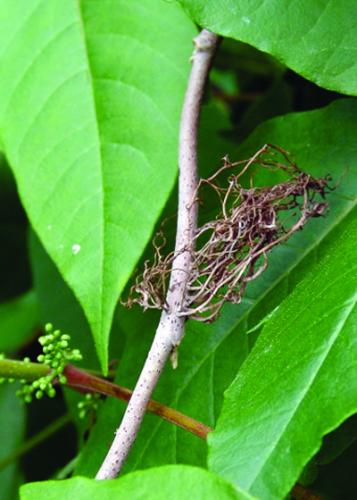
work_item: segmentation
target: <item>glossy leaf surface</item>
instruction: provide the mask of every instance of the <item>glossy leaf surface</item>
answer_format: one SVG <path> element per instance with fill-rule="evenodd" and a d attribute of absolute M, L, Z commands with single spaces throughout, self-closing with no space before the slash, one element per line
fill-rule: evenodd
<path fill-rule="evenodd" d="M 268 499 L 283 498 L 294 484 L 304 466 L 318 450 L 324 436 L 357 410 L 357 307 L 357 269 L 355 255 L 357 240 L 357 223 L 355 219 L 344 226 L 344 233 L 330 244 L 325 257 L 296 288 L 267 323 L 254 348 L 235 379 L 225 394 L 225 399 L 215 432 L 209 436 L 211 469 L 259 497 Z"/>
<path fill-rule="evenodd" d="M 136 472 L 111 481 L 98 481 L 80 477 L 62 481 L 51 481 L 28 484 L 21 488 L 21 500 L 51 500 L 76 498 L 76 500 L 87 500 L 91 498 L 100 498 L 101 500 L 126 499 L 140 500 L 144 498 L 150 500 L 189 500 L 193 498 L 202 500 L 206 499 L 235 500 L 249 500 L 254 498 L 239 490 L 235 490 L 233 486 L 217 476 L 202 469 L 184 466 L 168 466 L 159 468 Z"/>
<path fill-rule="evenodd" d="M 177 169 L 177 142 L 180 111 L 190 65 L 191 42 L 196 30 L 177 4 L 152 0 L 107 0 L 103 2 L 68 0 L 0 0 L 0 132 L 5 153 L 16 178 L 21 198 L 32 224 L 49 254 L 75 293 L 88 318 L 102 365 L 106 370 L 108 337 L 115 305 L 122 290 L 149 238 L 154 224 L 173 186 Z"/>
<path fill-rule="evenodd" d="M 334 0 L 326 1 L 290 0 L 286 3 L 279 0 L 180 0 L 192 18 L 200 25 L 223 36 L 232 38 L 249 44 L 273 55 L 296 72 L 325 88 L 352 95 L 357 95 L 357 65 L 356 61 L 357 45 L 357 34 L 353 15 L 355 4 L 354 0 Z"/>

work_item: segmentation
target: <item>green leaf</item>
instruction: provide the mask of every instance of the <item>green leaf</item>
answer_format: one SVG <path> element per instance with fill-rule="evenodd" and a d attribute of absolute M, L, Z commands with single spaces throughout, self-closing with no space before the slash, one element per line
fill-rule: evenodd
<path fill-rule="evenodd" d="M 223 392 L 234 378 L 241 363 L 246 357 L 251 336 L 245 334 L 279 304 L 325 252 L 326 241 L 339 233 L 339 223 L 352 215 L 353 208 L 356 204 L 356 171 L 344 168 L 357 162 L 357 104 L 354 100 L 338 101 L 327 108 L 312 112 L 294 114 L 272 120 L 258 128 L 233 159 L 245 157 L 253 153 L 266 141 L 279 144 L 295 153 L 302 167 L 318 176 L 331 172 L 340 184 L 336 192 L 329 197 L 331 208 L 328 216 L 310 221 L 307 227 L 296 235 L 285 245 L 275 249 L 270 256 L 268 270 L 257 280 L 250 285 L 240 306 L 228 305 L 217 322 L 207 325 L 192 321 L 187 322 L 186 336 L 179 350 L 179 366 L 174 372 L 170 366 L 165 369 L 154 396 L 159 401 L 173 406 L 208 425 L 214 425 L 222 404 Z M 203 465 L 206 459 L 206 443 L 149 414 L 145 419 L 137 440 L 127 462 L 127 470 L 176 462 Z M 141 368 L 158 321 L 158 316 L 147 312 L 141 315 L 137 309 L 120 313 L 120 324 L 125 335 L 127 347 L 118 367 L 117 382 L 130 388 L 134 386 Z M 78 468 L 78 474 L 91 475 L 95 473 L 106 453 L 125 406 L 120 402 L 108 400 L 104 405 L 82 455 Z"/>
<path fill-rule="evenodd" d="M 357 65 L 356 61 L 357 45 L 357 34 L 354 21 L 355 0 L 312 1 L 306 0 L 289 0 L 288 4 L 279 0 L 179 0 L 196 23 L 223 36 L 245 42 L 273 55 L 296 72 L 323 87 L 343 93 L 357 95 Z"/>
<path fill-rule="evenodd" d="M 1 444 L 0 449 L 0 473 L 1 495 L 1 500 L 12 500 L 17 497 L 17 489 L 19 478 L 19 473 L 17 465 L 15 461 L 2 469 L 1 462 L 7 458 L 20 444 L 24 436 L 25 430 L 25 409 L 19 398 L 15 395 L 16 389 L 11 383 L 0 387 L 0 440 Z"/>
<path fill-rule="evenodd" d="M 90 324 L 103 369 L 107 369 L 107 344 L 113 313 L 118 297 L 144 248 L 157 218 L 173 186 L 177 169 L 177 142 L 180 111 L 189 68 L 189 60 L 195 28 L 177 4 L 153 0 L 108 0 L 104 2 L 68 0 L 0 0 L 0 131 L 7 158 L 14 172 L 22 201 L 32 224 L 49 254 L 81 303 Z"/>
<path fill-rule="evenodd" d="M 81 477 L 75 477 L 71 479 L 62 481 L 49 481 L 26 484 L 20 490 L 22 500 L 53 500 L 74 498 L 78 500 L 87 500 L 91 498 L 98 498 L 102 500 L 123 499 L 139 500 L 143 499 L 154 500 L 187 500 L 196 499 L 247 500 L 253 498 L 217 476 L 203 469 L 185 466 L 167 466 L 133 473 L 112 481 L 98 481 Z"/>
<path fill-rule="evenodd" d="M 232 384 L 226 392 L 224 405 L 215 431 L 209 437 L 211 469 L 257 496 L 268 499 L 283 498 L 293 486 L 304 466 L 318 450 L 324 436 L 357 410 L 357 308 L 357 267 L 355 261 L 355 250 L 357 242 L 357 219 L 346 224 L 344 233 L 331 244 L 325 257 L 295 289 L 264 328 L 253 350 Z"/>
<path fill-rule="evenodd" d="M 35 292 L 32 290 L 8 302 L 0 304 L 0 351 L 10 352 L 19 348 L 23 343 L 27 341 L 34 332 L 39 323 L 38 300 Z"/>

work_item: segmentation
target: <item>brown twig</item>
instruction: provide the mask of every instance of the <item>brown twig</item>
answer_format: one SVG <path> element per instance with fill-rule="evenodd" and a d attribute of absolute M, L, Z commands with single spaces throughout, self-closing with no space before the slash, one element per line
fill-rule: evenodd
<path fill-rule="evenodd" d="M 64 368 L 64 374 L 67 379 L 67 386 L 85 393 L 89 392 L 98 393 L 108 396 L 114 397 L 123 401 L 128 402 L 132 395 L 133 391 L 102 378 L 98 377 L 69 364 Z M 154 414 L 175 425 L 197 436 L 202 439 L 206 439 L 209 432 L 211 432 L 213 429 L 178 411 L 151 399 L 147 406 L 147 412 Z"/>
<path fill-rule="evenodd" d="M 66 378 L 66 386 L 74 389 L 79 392 L 84 393 L 92 392 L 114 397 L 123 401 L 128 402 L 132 395 L 132 391 L 126 388 L 99 377 L 90 371 L 84 371 L 70 364 L 66 364 L 63 374 Z M 0 377 L 2 380 L 9 379 L 26 380 L 30 382 L 45 376 L 51 373 L 51 368 L 44 364 L 40 363 L 20 361 L 11 359 L 0 359 Z M 212 431 L 212 429 L 198 421 L 158 402 L 150 400 L 148 404 L 147 411 L 156 415 L 190 432 L 203 439 L 207 438 L 207 434 Z M 55 378 L 53 383 L 58 384 L 59 380 Z"/>

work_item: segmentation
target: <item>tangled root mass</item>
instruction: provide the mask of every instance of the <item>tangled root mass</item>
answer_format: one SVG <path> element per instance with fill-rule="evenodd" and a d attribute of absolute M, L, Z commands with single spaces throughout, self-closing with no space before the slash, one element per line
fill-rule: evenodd
<path fill-rule="evenodd" d="M 317 179 L 299 169 L 283 149 L 272 145 L 264 145 L 254 156 L 247 160 L 231 163 L 227 156 L 223 160 L 223 166 L 208 179 L 201 179 L 194 203 L 205 185 L 217 194 L 219 209 L 217 217 L 198 228 L 194 240 L 189 248 L 184 248 L 179 252 L 191 252 L 192 263 L 185 301 L 181 306 L 180 315 L 211 323 L 216 318 L 225 302 L 239 303 L 248 283 L 258 277 L 267 268 L 269 252 L 276 246 L 284 242 L 297 231 L 301 230 L 310 218 L 322 216 L 328 207 L 324 197 L 329 190 L 330 176 Z M 176 256 L 174 252 L 163 255 L 166 240 L 162 230 L 153 239 L 154 255 L 152 263 L 146 260 L 143 273 L 138 275 L 125 304 L 129 307 L 135 303 L 139 304 L 144 308 L 166 309 L 167 305 L 165 301 L 170 273 Z M 241 177 L 255 167 L 285 172 L 287 180 L 273 186 L 244 188 L 241 184 Z M 222 177 L 225 181 L 224 186 L 220 186 Z"/>

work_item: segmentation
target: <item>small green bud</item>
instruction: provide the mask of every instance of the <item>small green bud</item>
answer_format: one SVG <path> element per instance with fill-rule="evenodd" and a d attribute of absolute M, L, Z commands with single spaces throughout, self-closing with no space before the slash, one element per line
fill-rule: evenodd
<path fill-rule="evenodd" d="M 56 394 L 56 390 L 52 387 L 50 387 L 47 391 L 48 396 L 51 398 L 55 397 Z"/>
<path fill-rule="evenodd" d="M 25 395 L 24 398 L 25 403 L 29 403 L 28 404 L 32 402 L 32 396 L 28 394 L 29 395 Z"/>
<path fill-rule="evenodd" d="M 37 361 L 41 363 L 43 363 L 45 360 L 45 356 L 42 354 L 41 354 L 37 356 Z"/>
<path fill-rule="evenodd" d="M 74 361 L 79 361 L 83 359 L 82 355 L 78 349 L 74 349 L 71 353 L 71 359 L 76 360 Z"/>
<path fill-rule="evenodd" d="M 61 384 L 65 384 L 67 383 L 67 379 L 64 375 L 60 374 L 62 375 L 59 375 L 59 381 Z"/>
<path fill-rule="evenodd" d="M 45 331 L 47 332 L 51 332 L 53 329 L 53 325 L 51 323 L 47 323 L 45 326 Z"/>
<path fill-rule="evenodd" d="M 43 396 L 43 392 L 41 390 L 37 390 L 35 394 L 35 396 L 37 399 L 41 399 Z"/>

